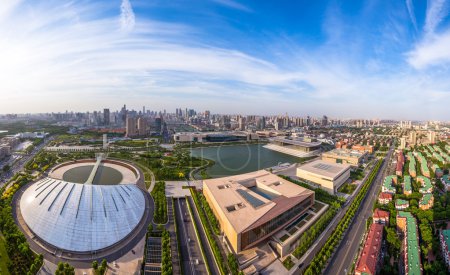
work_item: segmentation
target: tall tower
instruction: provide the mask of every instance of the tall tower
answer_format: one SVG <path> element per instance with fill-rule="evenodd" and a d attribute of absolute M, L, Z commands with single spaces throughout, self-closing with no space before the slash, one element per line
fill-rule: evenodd
<path fill-rule="evenodd" d="M 126 136 L 129 137 L 133 137 L 137 135 L 136 122 L 136 118 L 128 116 L 127 115 L 126 122 Z"/>
<path fill-rule="evenodd" d="M 109 124 L 110 126 L 110 110 L 106 108 L 105 107 L 103 114 L 103 119 L 104 125 L 108 126 Z"/>

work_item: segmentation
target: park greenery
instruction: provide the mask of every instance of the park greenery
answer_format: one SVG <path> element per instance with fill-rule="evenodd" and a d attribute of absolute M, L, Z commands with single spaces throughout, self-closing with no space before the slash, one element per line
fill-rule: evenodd
<path fill-rule="evenodd" d="M 57 268 L 55 272 L 55 275 L 75 275 L 75 270 L 73 266 L 72 266 L 68 263 L 59 262 L 57 266 Z"/>
<path fill-rule="evenodd" d="M 42 256 L 35 254 L 30 248 L 25 237 L 16 224 L 13 217 L 12 202 L 13 204 L 13 197 L 16 191 L 33 179 L 29 174 L 21 173 L 14 176 L 9 183 L 4 185 L 0 190 L 3 195 L 0 199 L 0 230 L 4 238 L 6 250 L 9 260 L 5 259 L 10 274 L 18 275 L 27 274 L 36 274 L 43 262 Z M 5 187 L 9 185 L 9 189 Z"/>
<path fill-rule="evenodd" d="M 374 168 L 370 174 L 367 180 L 364 184 L 361 189 L 352 202 L 343 217 L 337 225 L 324 245 L 314 257 L 311 263 L 305 270 L 304 274 L 308 275 L 319 274 L 321 273 L 323 269 L 327 264 L 335 249 L 339 243 L 345 232 L 348 228 L 358 210 L 360 205 L 377 174 L 383 160 L 378 160 Z"/>
<path fill-rule="evenodd" d="M 103 259 L 100 265 L 99 265 L 97 261 L 95 259 L 92 263 L 92 267 L 95 275 L 102 275 L 106 274 L 107 268 L 107 263 L 106 259 Z"/>
<path fill-rule="evenodd" d="M 163 181 L 160 181 L 156 182 L 154 187 L 151 193 L 152 197 L 153 197 L 155 206 L 154 217 L 153 219 L 155 223 L 163 224 L 167 222 L 167 200 L 165 194 L 165 182 Z"/>

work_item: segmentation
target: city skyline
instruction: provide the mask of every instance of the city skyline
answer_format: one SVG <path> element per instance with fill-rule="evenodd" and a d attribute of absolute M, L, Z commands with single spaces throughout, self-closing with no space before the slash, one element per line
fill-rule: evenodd
<path fill-rule="evenodd" d="M 137 110 L 144 104 L 152 109 L 173 110 L 181 105 L 190 106 L 198 110 L 214 110 L 214 113 L 279 114 L 320 116 L 324 113 L 334 117 L 370 118 L 409 120 L 447 120 L 450 113 L 444 102 L 450 99 L 449 63 L 450 54 L 447 48 L 450 38 L 449 19 L 448 15 L 450 4 L 444 1 L 429 1 L 425 4 L 410 0 L 393 3 L 367 1 L 360 2 L 320 1 L 313 3 L 266 3 L 223 0 L 190 2 L 189 10 L 181 2 L 116 1 L 88 1 L 78 2 L 52 1 L 41 3 L 26 1 L 8 1 L 0 6 L 0 35 L 5 38 L 0 44 L 0 75 L 1 113 L 35 113 L 94 110 L 109 105 L 111 110 L 119 109 L 123 102 Z"/>

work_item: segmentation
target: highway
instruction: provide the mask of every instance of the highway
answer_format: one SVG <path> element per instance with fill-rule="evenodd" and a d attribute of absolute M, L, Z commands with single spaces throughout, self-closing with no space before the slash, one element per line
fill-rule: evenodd
<path fill-rule="evenodd" d="M 177 220 L 177 229 L 179 233 L 180 239 L 179 238 L 180 246 L 181 258 L 180 260 L 183 267 L 183 273 L 192 275 L 197 274 L 208 274 L 201 252 L 199 245 L 192 222 L 186 204 L 186 199 L 181 198 L 179 199 L 175 199 L 175 217 Z M 196 260 L 198 260 L 198 264 L 196 264 Z"/>
<path fill-rule="evenodd" d="M 360 245 L 362 239 L 366 230 L 366 224 L 368 217 L 371 217 L 373 213 L 373 206 L 377 198 L 378 191 L 380 190 L 383 180 L 386 174 L 385 172 L 391 161 L 391 157 L 393 152 L 393 148 L 391 148 L 388 153 L 382 166 L 380 169 L 374 182 L 369 189 L 365 198 L 360 206 L 359 210 L 356 214 L 354 219 L 337 249 L 327 268 L 324 272 L 324 274 L 347 274 L 353 262 Z"/>

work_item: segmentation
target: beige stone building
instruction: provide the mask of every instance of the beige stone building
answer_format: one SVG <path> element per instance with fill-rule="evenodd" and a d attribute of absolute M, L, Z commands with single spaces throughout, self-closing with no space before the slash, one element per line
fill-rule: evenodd
<path fill-rule="evenodd" d="M 368 156 L 367 152 L 363 152 L 354 150 L 346 149 L 335 149 L 330 151 L 322 153 L 322 160 L 333 163 L 344 164 L 348 164 L 354 167 L 357 167 L 367 161 Z"/>
<path fill-rule="evenodd" d="M 350 172 L 351 166 L 347 164 L 340 164 L 328 162 L 321 160 L 316 160 L 302 165 L 297 168 L 297 177 L 310 183 L 312 183 L 318 186 L 332 194 L 336 193 L 338 188 L 348 180 L 350 176 Z"/>
<path fill-rule="evenodd" d="M 260 170 L 255 172 L 223 178 L 205 180 L 203 184 L 203 192 L 207 201 L 218 219 L 222 229 L 234 251 L 236 253 L 255 246 L 265 240 L 268 240 L 271 236 L 307 211 L 314 203 L 314 192 L 292 183 L 264 170 Z"/>

